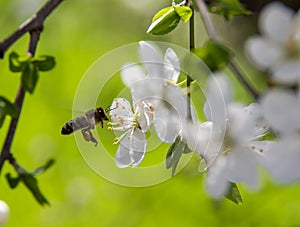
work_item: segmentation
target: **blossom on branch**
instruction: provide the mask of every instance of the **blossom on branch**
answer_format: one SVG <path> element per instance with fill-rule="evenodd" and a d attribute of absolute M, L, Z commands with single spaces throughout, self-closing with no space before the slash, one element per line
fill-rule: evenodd
<path fill-rule="evenodd" d="M 268 150 L 271 142 L 269 141 L 261 141 L 262 137 L 268 129 L 263 119 L 261 110 L 259 104 L 253 103 L 246 107 L 230 102 L 230 87 L 228 82 L 223 75 L 216 75 L 215 77 L 211 77 L 208 82 L 207 102 L 204 111 L 209 121 L 202 124 L 186 130 L 185 136 L 191 149 L 195 149 L 203 159 L 205 161 L 207 174 L 206 181 L 206 188 L 208 193 L 214 198 L 218 199 L 225 195 L 228 191 L 231 183 L 245 182 L 249 186 L 253 188 L 257 187 L 258 183 L 258 175 L 257 166 L 263 161 L 264 152 Z M 217 88 L 223 91 L 224 97 L 215 96 Z M 220 105 L 224 106 L 223 114 L 214 114 L 214 111 L 221 111 Z M 219 107 L 216 109 L 211 107 Z"/>
<path fill-rule="evenodd" d="M 187 117 L 187 107 L 188 103 L 186 95 L 181 88 L 176 85 L 180 71 L 180 62 L 175 52 L 171 48 L 167 48 L 164 58 L 158 49 L 153 45 L 147 42 L 141 41 L 139 44 L 139 55 L 145 69 L 146 69 L 146 73 L 144 73 L 142 68 L 138 65 L 134 63 L 127 64 L 123 66 L 121 73 L 123 83 L 131 89 L 132 97 L 134 104 L 142 101 L 151 102 L 155 110 L 154 117 L 154 125 L 158 136 L 164 143 L 173 143 L 182 129 L 182 123 Z"/>
<path fill-rule="evenodd" d="M 111 106 L 110 116 L 112 120 L 110 124 L 111 125 L 110 129 L 116 131 L 120 131 L 122 132 L 120 136 L 116 138 L 114 144 L 120 143 L 115 157 L 116 165 L 120 168 L 127 167 L 132 164 L 132 167 L 136 167 L 143 159 L 145 155 L 147 142 L 145 133 L 149 130 L 151 124 L 153 119 L 153 108 L 151 104 L 144 101 L 140 102 L 135 105 L 134 109 L 132 109 L 131 104 L 126 99 L 120 98 L 115 98 Z"/>
<path fill-rule="evenodd" d="M 264 164 L 265 167 L 276 180 L 283 183 L 289 183 L 300 180 L 300 134 L 299 136 L 300 128 L 300 120 L 299 116 L 300 112 L 300 95 L 292 91 L 276 90 L 271 90 L 266 93 L 262 99 L 261 103 L 265 117 L 269 124 L 277 135 L 277 142 L 273 144 L 270 150 L 265 153 L 266 158 Z"/>
<path fill-rule="evenodd" d="M 276 2 L 268 5 L 264 8 L 259 17 L 259 27 L 262 34 L 263 35 L 250 38 L 246 44 L 246 50 L 249 57 L 258 68 L 262 70 L 269 70 L 274 80 L 280 83 L 289 85 L 300 81 L 300 11 L 296 14 L 290 9 L 278 2 Z"/>

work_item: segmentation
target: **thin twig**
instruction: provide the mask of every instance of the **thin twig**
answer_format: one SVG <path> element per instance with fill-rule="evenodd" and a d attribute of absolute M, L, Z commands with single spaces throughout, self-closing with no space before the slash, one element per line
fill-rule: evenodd
<path fill-rule="evenodd" d="M 259 96 L 258 92 L 255 90 L 254 89 L 246 80 L 243 75 L 241 69 L 239 69 L 237 64 L 232 60 L 231 60 L 228 65 L 228 66 L 233 73 L 234 73 L 236 77 L 243 86 L 246 87 L 249 92 L 253 96 L 255 100 L 258 100 Z"/>
<path fill-rule="evenodd" d="M 214 40 L 217 40 L 217 33 L 210 17 L 207 10 L 206 5 L 203 1 L 204 0 L 196 0 L 196 5 L 197 5 L 201 16 L 206 30 L 209 37 Z"/>
<path fill-rule="evenodd" d="M 218 41 L 217 33 L 211 19 L 209 15 L 205 4 L 203 0 L 196 0 L 197 5 L 201 16 L 208 35 L 212 40 L 214 40 Z M 253 97 L 257 101 L 259 97 L 259 94 L 254 88 L 246 79 L 246 78 L 237 65 L 233 60 L 230 60 L 228 65 L 230 69 L 234 74 L 239 81 L 248 91 Z"/>
<path fill-rule="evenodd" d="M 22 25 L 21 25 L 19 29 L 10 36 L 0 43 L 0 54 L 5 52 L 11 45 L 23 35 L 27 32 L 31 33 L 30 34 L 30 38 L 27 53 L 33 56 L 35 54 L 40 35 L 42 31 L 44 22 L 47 17 L 63 0 L 49 0 L 35 15 L 28 20 Z M 12 119 L 7 133 L 6 139 L 4 143 L 0 157 L 0 174 L 4 163 L 7 159 L 16 169 L 19 165 L 17 163 L 10 150 L 11 146 L 15 133 L 19 118 L 22 108 L 25 96 L 25 91 L 21 83 L 18 90 L 14 103 L 17 109 L 17 113 L 18 113 L 16 117 Z"/>
<path fill-rule="evenodd" d="M 6 50 L 21 37 L 26 33 L 30 31 L 38 30 L 42 31 L 45 19 L 49 16 L 48 15 L 64 0 L 49 0 L 39 11 L 26 21 L 13 33 L 1 42 L 0 43 L 0 58 L 3 58 Z"/>

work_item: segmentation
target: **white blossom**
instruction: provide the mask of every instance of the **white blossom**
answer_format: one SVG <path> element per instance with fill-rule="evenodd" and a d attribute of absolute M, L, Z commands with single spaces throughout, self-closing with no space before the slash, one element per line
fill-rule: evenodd
<path fill-rule="evenodd" d="M 290 9 L 278 2 L 276 2 L 268 5 L 263 9 L 259 17 L 259 27 L 262 34 L 263 35 L 250 38 L 246 44 L 246 49 L 249 57 L 257 67 L 263 70 L 269 70 L 275 81 L 285 84 L 299 83 L 300 79 L 300 11 L 296 14 Z"/>
<path fill-rule="evenodd" d="M 289 134 L 300 130 L 300 96 L 297 94 L 290 91 L 271 90 L 266 93 L 261 100 L 261 104 L 263 108 L 263 113 L 270 126 L 275 130 L 280 133 Z"/>
<path fill-rule="evenodd" d="M 230 102 L 230 87 L 224 76 L 219 74 L 215 78 L 211 77 L 208 82 L 207 103 L 204 110 L 207 115 L 209 122 L 196 126 L 192 126 L 194 130 L 187 129 L 185 135 L 189 146 L 195 149 L 205 161 L 207 174 L 206 181 L 206 189 L 211 196 L 218 199 L 226 194 L 229 188 L 231 182 L 235 183 L 244 182 L 254 189 L 258 184 L 258 178 L 257 165 L 262 161 L 264 152 L 269 149 L 270 141 L 260 141 L 261 138 L 268 129 L 264 122 L 259 104 L 253 103 L 246 107 Z M 221 89 L 225 97 L 220 98 L 216 96 L 216 89 Z M 225 106 L 225 111 L 221 108 L 213 109 L 212 107 L 221 105 Z M 223 114 L 214 114 L 215 110 L 222 110 Z"/>
<path fill-rule="evenodd" d="M 116 164 L 119 168 L 123 168 L 128 166 L 132 164 L 132 167 L 136 167 L 143 159 L 145 155 L 147 142 L 145 133 L 149 130 L 151 123 L 153 119 L 153 108 L 151 104 L 144 101 L 140 102 L 136 104 L 134 109 L 132 109 L 131 104 L 126 99 L 120 98 L 115 98 L 111 106 L 110 116 L 112 121 L 110 124 L 112 130 L 117 131 L 122 131 L 121 135 L 115 139 L 115 144 L 120 143 L 115 157 Z"/>
<path fill-rule="evenodd" d="M 186 119 L 187 115 L 187 98 L 182 89 L 175 85 L 178 79 L 180 72 L 180 62 L 175 52 L 170 48 L 167 49 L 164 57 L 156 47 L 148 42 L 141 41 L 139 44 L 139 55 L 145 69 L 146 69 L 146 73 L 144 73 L 142 68 L 138 65 L 134 63 L 130 63 L 123 66 L 121 73 L 122 80 L 124 84 L 131 88 L 132 98 L 134 104 L 143 101 L 152 103 L 155 110 L 154 119 L 154 125 L 159 138 L 164 142 L 171 143 L 175 141 L 182 128 L 182 121 Z"/>
<path fill-rule="evenodd" d="M 264 165 L 274 179 L 283 183 L 290 183 L 300 179 L 300 167 L 299 163 L 300 159 L 300 117 L 300 99 L 299 94 L 291 91 L 277 90 L 271 90 L 266 93 L 261 100 L 261 104 L 263 109 L 264 115 L 269 124 L 277 135 L 277 141 L 274 143 L 269 151 L 265 153 L 266 158 L 264 161 Z"/>

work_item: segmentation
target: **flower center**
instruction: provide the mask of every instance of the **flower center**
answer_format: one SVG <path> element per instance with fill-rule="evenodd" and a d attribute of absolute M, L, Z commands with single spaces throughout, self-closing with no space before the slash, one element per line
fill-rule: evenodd
<path fill-rule="evenodd" d="M 287 57 L 291 59 L 295 59 L 300 57 L 300 47 L 299 42 L 295 37 L 291 37 L 288 41 L 285 46 L 285 49 Z"/>

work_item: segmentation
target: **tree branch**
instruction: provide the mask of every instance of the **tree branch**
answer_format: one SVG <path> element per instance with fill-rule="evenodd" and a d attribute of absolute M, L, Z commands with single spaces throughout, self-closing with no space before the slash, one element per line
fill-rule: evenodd
<path fill-rule="evenodd" d="M 196 5 L 197 5 L 204 24 L 206 30 L 209 37 L 214 40 L 218 41 L 217 33 L 209 15 L 205 4 L 203 0 L 196 0 Z M 230 69 L 234 74 L 238 80 L 248 91 L 253 97 L 256 101 L 259 97 L 259 94 L 254 88 L 246 79 L 244 75 L 236 64 L 233 60 L 230 60 L 228 66 Z"/>
<path fill-rule="evenodd" d="M 0 53 L 3 57 L 5 51 L 17 40 L 28 31 L 30 35 L 30 38 L 27 53 L 33 56 L 35 54 L 40 35 L 42 31 L 44 22 L 47 17 L 63 0 L 49 0 L 36 14 L 20 26 L 20 28 L 10 36 L 0 43 Z M 16 169 L 19 166 L 13 156 L 10 150 L 12 142 L 14 137 L 20 114 L 22 109 L 23 103 L 25 96 L 25 91 L 21 83 L 18 90 L 14 103 L 17 109 L 18 113 L 16 117 L 12 119 L 9 127 L 5 142 L 4 143 L 0 157 L 0 174 L 4 163 L 7 159 Z"/>
<path fill-rule="evenodd" d="M 49 16 L 48 15 L 64 0 L 49 0 L 39 11 L 26 21 L 13 33 L 1 42 L 0 43 L 0 58 L 2 59 L 4 58 L 4 54 L 7 49 L 21 37 L 26 33 L 32 31 L 37 30 L 42 31 L 45 19 Z"/>

